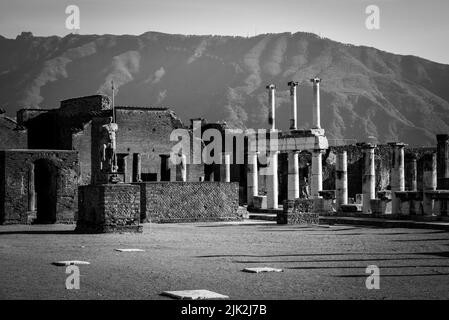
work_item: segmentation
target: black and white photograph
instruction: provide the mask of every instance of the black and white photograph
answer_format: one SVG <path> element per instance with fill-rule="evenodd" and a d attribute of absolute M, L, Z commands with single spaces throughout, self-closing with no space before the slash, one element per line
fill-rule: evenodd
<path fill-rule="evenodd" d="M 449 2 L 445 0 L 63 0 L 0 0 L 0 300 L 125 300 L 133 302 L 144 300 L 168 310 L 165 319 L 278 319 L 276 302 L 323 300 L 449 300 Z"/>

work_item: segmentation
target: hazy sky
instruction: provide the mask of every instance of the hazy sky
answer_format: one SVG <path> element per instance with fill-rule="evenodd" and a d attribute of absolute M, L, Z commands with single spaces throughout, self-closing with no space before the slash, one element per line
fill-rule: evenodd
<path fill-rule="evenodd" d="M 21 31 L 31 31 L 36 35 L 66 35 L 71 32 L 65 28 L 65 9 L 67 5 L 74 4 L 80 8 L 81 24 L 80 34 L 139 34 L 149 31 L 189 34 L 210 34 L 252 36 L 255 34 L 306 31 L 313 32 L 337 41 L 371 46 L 395 53 L 417 55 L 434 61 L 449 64 L 449 0 L 443 0 L 119 0 L 0 0 L 0 34 L 9 38 L 15 38 Z M 377 5 L 380 10 L 380 30 L 368 30 L 365 26 L 366 15 L 365 8 L 369 5 Z"/>

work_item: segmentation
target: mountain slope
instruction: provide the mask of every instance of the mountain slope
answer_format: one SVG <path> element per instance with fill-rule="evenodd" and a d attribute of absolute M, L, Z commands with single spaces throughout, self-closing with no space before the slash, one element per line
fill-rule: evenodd
<path fill-rule="evenodd" d="M 398 140 L 414 145 L 434 145 L 434 133 L 449 132 L 449 66 L 436 63 L 416 57 L 395 55 L 372 48 L 346 45 L 306 33 L 267 34 L 249 38 L 217 36 L 186 36 L 149 32 L 139 36 L 89 35 L 71 35 L 64 37 L 35 37 L 25 32 L 14 40 L 0 37 L 0 103 L 11 116 L 22 107 L 55 108 L 62 99 L 99 93 L 110 94 L 110 83 L 113 79 L 118 89 L 116 100 L 117 105 L 169 106 L 186 122 L 191 118 L 200 116 L 212 121 L 223 120 L 235 126 L 256 128 L 267 127 L 267 96 L 265 86 L 270 83 L 277 84 L 277 127 L 287 129 L 289 116 L 289 92 L 286 83 L 291 80 L 300 81 L 298 108 L 299 127 L 309 127 L 311 122 L 312 89 L 308 79 L 314 76 L 321 76 L 322 124 L 330 139 L 356 139 L 362 141 L 369 136 L 375 136 L 382 142 Z"/>

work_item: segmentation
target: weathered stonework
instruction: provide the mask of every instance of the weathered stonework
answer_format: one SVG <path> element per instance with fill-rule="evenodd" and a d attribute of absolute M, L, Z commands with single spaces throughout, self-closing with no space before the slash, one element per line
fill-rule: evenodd
<path fill-rule="evenodd" d="M 140 187 L 128 184 L 106 184 L 102 185 L 91 185 L 79 187 L 79 208 L 76 232 L 97 233 L 128 232 L 142 232 L 142 225 L 140 225 Z"/>
<path fill-rule="evenodd" d="M 240 220 L 241 218 L 238 213 L 238 209 L 239 205 L 238 200 L 238 183 L 212 182 L 160 182 L 136 183 L 136 186 L 140 186 L 142 211 L 141 214 L 141 221 L 146 222 L 166 223 L 171 222 L 193 222 L 216 221 L 225 221 Z"/>
<path fill-rule="evenodd" d="M 77 191 L 79 172 L 78 153 L 75 151 L 42 150 L 5 150 L 0 152 L 0 223 L 8 224 L 19 223 L 25 224 L 34 222 L 49 223 L 73 223 L 76 218 L 75 213 L 77 209 Z"/>
<path fill-rule="evenodd" d="M 297 199 L 295 200 L 285 200 L 283 203 L 283 211 L 277 214 L 277 224 L 319 224 L 319 214 L 314 211 L 314 199 Z"/>

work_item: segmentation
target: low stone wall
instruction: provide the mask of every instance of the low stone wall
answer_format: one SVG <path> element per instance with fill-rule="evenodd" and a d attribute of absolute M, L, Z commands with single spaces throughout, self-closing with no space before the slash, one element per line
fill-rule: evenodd
<path fill-rule="evenodd" d="M 308 225 L 315 224 L 319 224 L 319 215 L 314 209 L 314 199 L 297 199 L 295 200 L 285 200 L 283 203 L 283 211 L 277 214 L 277 224 L 303 224 Z"/>
<path fill-rule="evenodd" d="M 239 203 L 239 184 L 236 182 L 229 183 L 223 182 L 148 182 L 146 183 L 135 183 L 140 186 L 141 196 L 141 222 L 148 222 L 162 223 L 183 222 L 227 221 L 242 219 L 238 213 Z"/>

